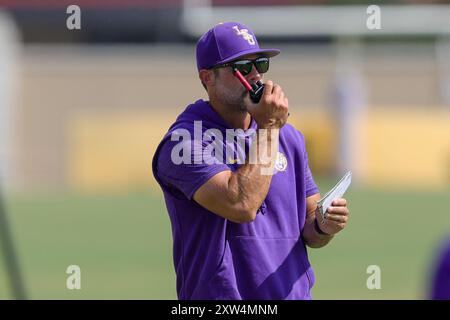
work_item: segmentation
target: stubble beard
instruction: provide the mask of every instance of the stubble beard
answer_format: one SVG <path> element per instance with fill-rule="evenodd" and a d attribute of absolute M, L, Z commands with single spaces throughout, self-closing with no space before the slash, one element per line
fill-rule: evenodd
<path fill-rule="evenodd" d="M 244 90 L 240 91 L 240 90 L 233 91 L 228 88 L 223 88 L 222 93 L 218 98 L 220 99 L 222 103 L 230 107 L 230 112 L 246 113 L 247 109 L 244 102 L 244 99 L 247 94 L 248 93 Z"/>

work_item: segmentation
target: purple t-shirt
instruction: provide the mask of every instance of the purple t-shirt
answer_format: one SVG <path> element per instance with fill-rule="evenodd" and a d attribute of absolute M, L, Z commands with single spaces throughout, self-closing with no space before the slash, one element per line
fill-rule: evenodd
<path fill-rule="evenodd" d="M 450 300 L 450 236 L 443 247 L 443 251 L 441 251 L 434 275 L 432 286 L 431 298 L 435 300 Z"/>
<path fill-rule="evenodd" d="M 163 191 L 172 227 L 174 264 L 177 277 L 177 292 L 180 299 L 311 299 L 310 293 L 315 281 L 314 273 L 310 265 L 302 235 L 306 214 L 306 198 L 319 192 L 310 172 L 304 139 L 301 133 L 287 123 L 280 131 L 279 151 L 275 174 L 272 179 L 269 191 L 253 222 L 238 224 L 225 219 L 207 210 L 193 200 L 195 191 L 217 173 L 227 170 L 236 171 L 242 164 L 219 161 L 204 163 L 197 162 L 174 164 L 172 152 L 181 141 L 172 141 L 172 133 L 189 132 L 193 141 L 186 142 L 192 145 L 192 150 L 204 149 L 209 145 L 197 137 L 195 138 L 194 121 L 202 121 L 201 132 L 217 128 L 226 137 L 226 129 L 231 129 L 206 101 L 199 100 L 193 104 L 189 105 L 170 128 L 160 144 L 153 159 L 153 172 Z M 251 129 L 257 129 L 256 123 L 252 120 Z M 252 142 L 247 138 L 246 146 Z M 218 152 L 213 155 L 219 159 Z M 185 156 L 184 151 L 178 154 Z"/>

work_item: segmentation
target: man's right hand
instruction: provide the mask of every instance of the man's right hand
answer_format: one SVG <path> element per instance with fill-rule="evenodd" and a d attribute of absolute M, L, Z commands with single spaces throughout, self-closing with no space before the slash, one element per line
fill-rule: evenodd
<path fill-rule="evenodd" d="M 268 80 L 265 84 L 264 91 L 259 103 L 256 104 L 252 102 L 248 94 L 244 100 L 247 110 L 251 115 L 258 125 L 258 128 L 267 129 L 281 129 L 287 121 L 289 107 L 287 98 L 279 85 L 273 83 L 272 81 Z"/>

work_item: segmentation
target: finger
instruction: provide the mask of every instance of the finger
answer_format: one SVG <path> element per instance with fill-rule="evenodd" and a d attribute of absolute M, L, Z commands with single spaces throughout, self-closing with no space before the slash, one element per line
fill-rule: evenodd
<path fill-rule="evenodd" d="M 347 203 L 346 199 L 342 198 L 338 198 L 334 200 L 333 199 L 332 205 L 335 206 L 345 206 Z"/>
<path fill-rule="evenodd" d="M 274 84 L 273 89 L 273 91 L 272 92 L 275 97 L 275 98 L 277 101 L 280 97 L 280 95 L 282 91 L 280 86 L 276 84 Z"/>
<path fill-rule="evenodd" d="M 266 98 L 272 94 L 273 86 L 273 82 L 270 80 L 268 80 L 265 84 L 263 95 L 263 99 L 264 97 Z"/>
<path fill-rule="evenodd" d="M 347 224 L 345 223 L 339 223 L 338 225 L 341 230 L 345 228 Z"/>
<path fill-rule="evenodd" d="M 328 208 L 327 211 L 329 213 L 340 215 L 349 215 L 349 211 L 347 207 L 338 207 L 332 206 Z"/>
<path fill-rule="evenodd" d="M 332 214 L 328 214 L 326 218 L 326 220 L 328 220 L 340 223 L 347 223 L 348 219 L 348 217 L 347 216 Z"/>
<path fill-rule="evenodd" d="M 285 99 L 285 95 L 284 91 L 281 90 L 281 92 L 278 99 L 279 99 L 280 103 L 284 104 Z"/>

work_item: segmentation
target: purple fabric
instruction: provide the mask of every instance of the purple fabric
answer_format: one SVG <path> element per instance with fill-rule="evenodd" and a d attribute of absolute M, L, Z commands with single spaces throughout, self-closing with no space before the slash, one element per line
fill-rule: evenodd
<path fill-rule="evenodd" d="M 445 243 L 441 251 L 434 275 L 432 286 L 431 298 L 435 300 L 450 300 L 450 236 Z"/>
<path fill-rule="evenodd" d="M 281 52 L 277 49 L 261 49 L 252 30 L 246 26 L 236 22 L 227 22 L 218 24 L 208 31 L 198 40 L 196 49 L 197 65 L 198 70 L 207 69 L 219 64 L 226 63 L 248 54 L 261 54 L 271 58 Z"/>
<path fill-rule="evenodd" d="M 174 264 L 177 277 L 177 292 L 180 299 L 311 299 L 310 291 L 315 281 L 314 273 L 309 263 L 306 248 L 301 236 L 306 214 L 306 203 L 305 198 L 319 192 L 309 169 L 303 135 L 287 123 L 280 132 L 279 152 L 283 153 L 288 161 L 285 171 L 279 171 L 273 176 L 269 192 L 254 221 L 250 223 L 238 224 L 227 220 L 203 208 L 192 199 L 196 190 L 214 175 L 225 170 L 236 171 L 240 164 L 174 164 L 171 160 L 171 149 L 177 142 L 171 141 L 170 134 L 178 129 L 183 128 L 193 133 L 193 120 L 203 120 L 203 131 L 214 127 L 223 132 L 229 127 L 207 102 L 200 100 L 186 108 L 171 127 L 159 146 L 153 159 L 153 172 L 163 191 L 172 227 Z M 251 128 L 257 128 L 253 120 Z M 204 142 L 193 141 L 199 143 L 204 147 Z"/>

